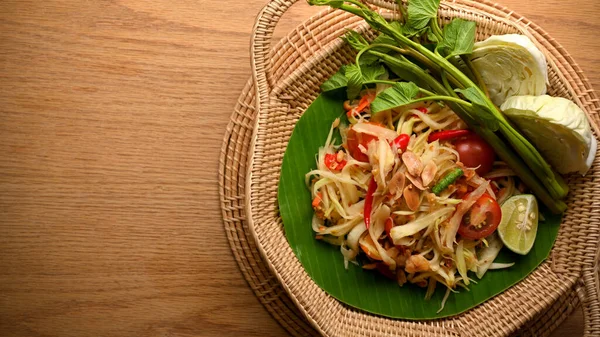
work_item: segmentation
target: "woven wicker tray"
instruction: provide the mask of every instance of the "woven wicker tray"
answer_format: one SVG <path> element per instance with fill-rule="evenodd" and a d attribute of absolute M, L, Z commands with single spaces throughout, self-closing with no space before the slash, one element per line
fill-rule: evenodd
<path fill-rule="evenodd" d="M 336 39 L 346 28 L 367 29 L 359 20 L 344 13 L 327 10 L 306 21 L 271 49 L 270 38 L 279 18 L 296 1 L 271 1 L 258 17 L 253 38 L 253 64 L 254 76 L 243 91 L 226 133 L 220 161 L 220 187 L 224 223 L 233 252 L 247 281 L 266 308 L 293 336 L 309 336 L 321 334 L 328 336 L 367 335 L 465 335 L 482 336 L 519 334 L 524 335 L 547 335 L 581 303 L 584 311 L 586 335 L 600 335 L 600 319 L 597 260 L 600 223 L 598 186 L 594 182 L 600 175 L 597 158 L 592 172 L 584 178 L 570 177 L 571 192 L 579 198 L 567 200 L 570 206 L 550 259 L 526 279 L 501 295 L 461 315 L 442 320 L 426 322 L 407 322 L 388 319 L 367 314 L 339 303 L 319 289 L 306 274 L 287 245 L 276 209 L 276 187 L 279 167 L 284 150 L 296 120 L 317 95 L 318 85 L 348 59 L 351 52 Z M 550 64 L 551 94 L 570 98 L 579 104 L 588 114 L 597 133 L 599 102 L 580 69 L 565 51 L 541 29 L 525 19 L 499 6 L 488 3 L 475 3 L 462 0 L 442 5 L 443 17 L 459 16 L 478 21 L 479 31 L 490 31 L 496 34 L 517 31 L 529 34 L 546 54 Z M 378 5 L 391 9 L 391 3 L 380 1 Z M 519 306 L 519 313 L 512 311 Z"/>

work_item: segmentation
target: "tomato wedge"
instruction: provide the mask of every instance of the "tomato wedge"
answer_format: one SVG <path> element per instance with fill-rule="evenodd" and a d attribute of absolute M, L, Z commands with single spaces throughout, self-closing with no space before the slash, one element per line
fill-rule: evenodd
<path fill-rule="evenodd" d="M 477 240 L 488 236 L 494 232 L 500 223 L 502 214 L 500 206 L 490 195 L 486 193 L 481 196 L 463 217 L 463 220 L 457 232 L 463 237 L 467 239 Z M 463 197 L 463 199 L 467 199 L 468 194 Z"/>
<path fill-rule="evenodd" d="M 355 159 L 362 162 L 369 162 L 368 156 L 360 150 L 359 146 L 362 145 L 366 150 L 370 142 L 378 139 L 378 137 L 370 134 L 356 132 L 351 126 L 347 133 L 347 137 L 346 141 L 347 149 L 351 156 Z M 374 124 L 379 126 L 383 126 L 379 123 L 365 122 L 367 123 Z"/>

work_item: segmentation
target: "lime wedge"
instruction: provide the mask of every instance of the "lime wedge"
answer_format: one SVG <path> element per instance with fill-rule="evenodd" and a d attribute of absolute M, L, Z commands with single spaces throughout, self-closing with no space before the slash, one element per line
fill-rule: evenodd
<path fill-rule="evenodd" d="M 502 215 L 501 223 L 498 227 L 498 234 L 505 246 L 517 254 L 526 255 L 532 248 L 536 237 L 538 224 L 538 206 L 536 198 L 532 194 L 517 195 L 510 198 L 501 205 Z"/>

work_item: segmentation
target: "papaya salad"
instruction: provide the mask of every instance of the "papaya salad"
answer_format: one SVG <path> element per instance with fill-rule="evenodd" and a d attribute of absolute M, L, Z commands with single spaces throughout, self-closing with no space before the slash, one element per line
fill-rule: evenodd
<path fill-rule="evenodd" d="M 328 5 L 361 17 L 379 34 L 371 41 L 356 32 L 348 31 L 343 40 L 357 52 L 353 63 L 345 65 L 321 86 L 322 93 L 344 90 L 348 99 L 343 104 L 347 118 L 335 120 L 316 158 L 316 168 L 305 174 L 305 181 L 310 190 L 314 212 L 312 226 L 316 239 L 339 246 L 346 268 L 351 263 L 393 279 L 401 286 L 408 283 L 426 288 L 425 298 L 431 298 L 438 284 L 446 288 L 442 308 L 450 293 L 469 286 L 491 269 L 511 267 L 514 263 L 493 263 L 503 246 L 518 254 L 525 255 L 532 249 L 541 215 L 538 211 L 538 199 L 551 213 L 560 214 L 568 207 L 564 201 L 569 189 L 562 175 L 574 172 L 586 175 L 595 157 L 597 145 L 586 115 L 576 104 L 564 98 L 547 96 L 548 68 L 544 55 L 527 36 L 515 34 L 497 35 L 475 43 L 476 22 L 454 18 L 442 30 L 438 22 L 439 0 L 399 1 L 400 21 L 388 21 L 367 5 L 357 0 L 308 0 L 313 5 Z"/>
<path fill-rule="evenodd" d="M 450 290 L 470 285 L 471 280 L 466 271 L 473 271 L 482 277 L 498 252 L 496 238 L 490 236 L 500 224 L 501 214 L 499 203 L 518 193 L 523 193 L 523 185 L 514 177 L 514 173 L 505 163 L 495 160 L 494 150 L 475 133 L 471 132 L 450 108 L 434 102 L 424 102 L 407 106 L 372 116 L 367 103 L 376 95 L 366 90 L 358 101 L 346 101 L 344 105 L 348 112 L 349 126 L 344 126 L 338 118 L 333 124 L 326 142 L 319 151 L 316 169 L 306 175 L 313 198 L 312 205 L 314 209 L 313 227 L 318 239 L 340 246 L 346 264 L 355 263 L 359 255 L 365 255 L 363 269 L 375 269 L 385 276 L 396 280 L 400 286 L 408 282 L 427 288 L 426 298 L 431 297 L 438 283 Z M 332 135 L 337 127 L 342 135 L 342 144 L 336 144 Z"/>

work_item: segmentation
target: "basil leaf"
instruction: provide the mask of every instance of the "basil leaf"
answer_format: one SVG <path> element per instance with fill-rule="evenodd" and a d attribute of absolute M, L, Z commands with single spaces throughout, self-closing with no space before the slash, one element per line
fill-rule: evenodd
<path fill-rule="evenodd" d="M 453 19 L 443 30 L 443 40 L 439 43 L 438 48 L 440 52 L 448 57 L 472 53 L 475 39 L 476 26 L 475 22 L 462 19 Z"/>
<path fill-rule="evenodd" d="M 409 36 L 420 35 L 428 26 L 431 19 L 436 19 L 440 0 L 408 0 L 408 10 L 407 8 L 408 19 L 403 28 L 404 35 Z"/>
<path fill-rule="evenodd" d="M 387 110 L 405 105 L 410 104 L 419 92 L 419 88 L 412 82 L 399 82 L 388 88 L 379 94 L 377 96 L 371 104 L 371 112 L 374 113 Z"/>
<path fill-rule="evenodd" d="M 348 80 L 345 75 L 346 71 L 346 66 L 342 66 L 338 72 L 337 72 L 330 78 L 322 84 L 320 88 L 322 92 L 327 92 L 346 87 L 348 83 Z"/>
<path fill-rule="evenodd" d="M 478 116 L 481 121 L 482 126 L 492 131 L 497 131 L 499 127 L 499 122 L 492 109 L 488 105 L 486 99 L 480 91 L 473 87 L 470 87 L 465 89 L 455 89 L 455 91 L 461 94 L 472 103 L 478 113 L 477 117 Z"/>

